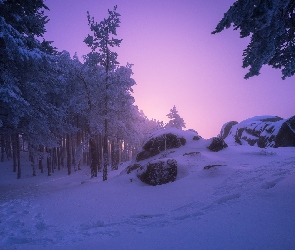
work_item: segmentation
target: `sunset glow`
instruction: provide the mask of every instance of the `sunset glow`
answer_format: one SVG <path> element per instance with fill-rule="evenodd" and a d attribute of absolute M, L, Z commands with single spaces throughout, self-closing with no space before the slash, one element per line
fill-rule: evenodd
<path fill-rule="evenodd" d="M 133 64 L 134 78 L 137 84 L 134 90 L 135 103 L 148 117 L 167 122 L 166 116 L 175 104 L 180 115 L 186 123 L 187 129 L 195 129 L 202 137 L 207 138 L 217 135 L 224 123 L 233 120 L 238 122 L 257 115 L 275 115 L 287 118 L 295 114 L 294 99 L 295 88 L 294 77 L 283 81 L 279 71 L 264 66 L 260 76 L 247 80 L 242 79 L 247 72 L 242 66 L 242 51 L 246 48 L 248 39 L 240 39 L 237 31 L 229 30 L 217 35 L 210 35 L 225 12 L 234 1 L 230 0 L 220 1 L 215 0 L 201 1 L 188 0 L 180 1 L 157 1 L 125 0 L 115 1 L 89 0 L 85 1 L 69 0 L 58 1 L 54 0 L 46 0 L 45 4 L 51 9 L 47 14 L 50 20 L 47 26 L 46 39 L 54 41 L 54 45 L 59 51 L 67 49 L 73 56 L 76 51 L 79 57 L 88 53 L 90 49 L 82 42 L 90 31 L 87 23 L 86 12 L 89 11 L 91 16 L 98 22 L 107 16 L 107 9 L 112 9 L 114 5 L 118 5 L 118 11 L 121 15 L 121 26 L 118 31 L 118 37 L 123 39 L 121 47 L 118 51 L 120 63 L 125 66 L 127 62 Z"/>

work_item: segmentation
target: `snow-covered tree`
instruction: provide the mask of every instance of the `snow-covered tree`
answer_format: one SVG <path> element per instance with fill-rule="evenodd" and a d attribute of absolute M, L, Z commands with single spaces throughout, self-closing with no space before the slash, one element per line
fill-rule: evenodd
<path fill-rule="evenodd" d="M 132 88 L 135 83 L 134 79 L 132 79 L 132 65 L 128 64 L 125 66 L 121 66 L 116 69 L 111 76 L 109 80 L 110 81 L 109 92 L 108 110 L 109 132 L 109 136 L 116 136 L 126 139 L 132 137 L 131 133 L 132 134 L 136 135 L 137 132 L 135 128 L 133 128 L 132 119 L 135 123 L 136 116 L 134 116 L 134 112 L 135 114 L 137 109 L 133 106 L 134 102 L 134 97 L 131 95 L 133 91 Z"/>
<path fill-rule="evenodd" d="M 0 68 L 0 100 L 1 110 L 5 111 L 1 114 L 1 121 L 2 129 L 9 131 L 14 130 L 18 127 L 21 118 L 28 114 L 29 103 L 24 97 L 21 88 L 25 85 L 23 74 L 26 74 L 25 79 L 28 75 L 27 70 L 35 69 L 42 60 L 48 61 L 49 59 L 42 49 L 42 43 L 35 39 L 36 36 L 42 36 L 45 30 L 44 26 L 46 22 L 46 18 L 39 9 L 46 8 L 42 1 L 0 1 L 0 49 L 1 53 Z"/>
<path fill-rule="evenodd" d="M 86 37 L 84 41 L 91 49 L 91 52 L 85 56 L 85 63 L 90 67 L 92 67 L 100 73 L 100 77 L 101 81 L 96 82 L 101 86 L 101 92 L 103 104 L 99 106 L 103 108 L 102 118 L 103 116 L 103 180 L 107 180 L 107 171 L 109 155 L 109 138 L 111 129 L 114 130 L 110 125 L 110 119 L 114 112 L 123 113 L 120 109 L 128 107 L 135 101 L 131 98 L 129 93 L 132 85 L 136 83 L 130 78 L 131 66 L 127 64 L 127 67 L 118 67 L 117 53 L 110 50 L 110 48 L 119 47 L 122 40 L 115 38 L 118 35 L 116 31 L 120 23 L 120 15 L 117 11 L 117 5 L 112 10 L 108 10 L 108 17 L 99 23 L 95 22 L 93 17 L 90 17 L 89 11 L 87 14 L 88 23 L 93 34 Z"/>
<path fill-rule="evenodd" d="M 175 104 L 172 109 L 171 109 L 169 114 L 167 114 L 167 116 L 170 120 L 169 121 L 166 125 L 166 128 L 171 128 L 171 127 L 179 129 L 185 128 L 186 127 L 183 118 L 181 118 L 176 109 Z"/>
<path fill-rule="evenodd" d="M 267 0 L 263 1 L 259 0 L 251 0 L 247 1 L 243 0 L 238 0 L 231 6 L 212 33 L 214 34 L 220 32 L 226 28 L 233 26 L 235 30 L 239 29 L 241 38 L 250 36 L 251 38 L 250 42 L 243 53 L 243 68 L 249 68 L 249 72 L 245 76 L 246 79 L 259 74 L 261 67 L 266 64 L 274 68 L 281 69 L 282 73 L 282 78 L 290 77 L 295 74 L 295 34 L 294 30 L 295 24 L 295 4 L 293 0 Z"/>
<path fill-rule="evenodd" d="M 1 110 L 0 119 L 0 134 L 10 135 L 13 139 L 14 149 L 18 150 L 19 135 L 21 134 L 32 146 L 36 146 L 41 143 L 51 146 L 56 143 L 56 138 L 57 126 L 62 123 L 64 115 L 63 107 L 56 102 L 56 94 L 59 93 L 60 86 L 57 80 L 57 71 L 56 67 L 57 59 L 57 53 L 47 40 L 40 41 L 45 31 L 45 25 L 48 21 L 44 13 L 44 9 L 48 9 L 42 0 L 26 0 L 22 1 L 0 1 L 0 50 L 1 54 L 0 67 L 0 106 Z M 18 176 L 20 179 L 20 168 L 19 166 Z"/>

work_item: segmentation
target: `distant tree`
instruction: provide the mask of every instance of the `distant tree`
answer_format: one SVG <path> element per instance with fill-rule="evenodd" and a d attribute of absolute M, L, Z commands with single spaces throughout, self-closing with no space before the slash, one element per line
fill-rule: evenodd
<path fill-rule="evenodd" d="M 251 0 L 247 1 L 243 0 L 238 0 L 231 6 L 212 33 L 214 34 L 220 32 L 226 28 L 230 28 L 233 23 L 234 30 L 240 29 L 240 37 L 242 38 L 250 36 L 251 38 L 250 42 L 243 53 L 243 68 L 249 68 L 249 72 L 245 76 L 245 80 L 255 75 L 259 75 L 261 67 L 266 64 L 274 68 L 281 69 L 283 79 L 293 76 L 295 72 L 295 0 Z"/>
<path fill-rule="evenodd" d="M 186 127 L 183 118 L 181 118 L 176 109 L 175 104 L 172 109 L 171 109 L 169 114 L 167 114 L 167 117 L 171 120 L 166 124 L 166 128 L 174 128 L 181 129 Z"/>

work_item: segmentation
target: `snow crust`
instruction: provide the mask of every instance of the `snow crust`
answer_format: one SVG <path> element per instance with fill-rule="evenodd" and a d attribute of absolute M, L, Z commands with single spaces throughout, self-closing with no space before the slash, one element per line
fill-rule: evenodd
<path fill-rule="evenodd" d="M 262 149 L 245 145 L 239 146 L 231 146 L 219 152 L 210 152 L 206 147 L 210 141 L 202 139 L 194 141 L 189 133 L 181 132 L 186 137 L 187 144 L 176 149 L 164 156 L 157 156 L 176 159 L 179 167 L 177 181 L 159 186 L 149 186 L 143 183 L 132 174 L 127 174 L 123 171 L 130 163 L 123 163 L 118 171 L 110 171 L 110 179 L 102 183 L 101 176 L 90 180 L 90 169 L 86 166 L 71 175 L 66 175 L 66 169 L 54 173 L 51 177 L 41 174 L 31 178 L 31 170 L 27 161 L 27 155 L 23 154 L 23 178 L 17 181 L 11 162 L 0 163 L 1 172 L 0 181 L 0 249 L 207 249 L 294 249 L 295 243 L 294 233 L 295 225 L 295 148 L 274 148 Z M 218 165 L 205 170 L 203 166 Z"/>

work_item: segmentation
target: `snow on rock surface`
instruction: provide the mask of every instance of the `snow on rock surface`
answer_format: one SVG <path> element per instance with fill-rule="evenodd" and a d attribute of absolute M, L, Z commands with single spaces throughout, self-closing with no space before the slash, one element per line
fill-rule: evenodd
<path fill-rule="evenodd" d="M 217 152 L 227 147 L 228 147 L 228 146 L 222 138 L 218 137 L 213 137 L 212 140 L 211 144 L 208 146 L 208 150 L 209 149 L 214 152 Z"/>
<path fill-rule="evenodd" d="M 231 121 L 226 123 L 222 126 L 220 134 L 220 137 L 223 139 L 225 139 L 228 135 L 229 134 L 232 127 L 233 126 L 239 123 L 235 121 Z"/>
<path fill-rule="evenodd" d="M 178 158 L 187 155 L 196 155 L 200 153 L 196 151 L 187 152 L 187 148 L 202 148 L 204 151 L 204 147 L 214 152 L 217 152 L 227 147 L 227 145 L 222 138 L 216 137 L 209 139 L 203 139 L 196 131 L 190 130 L 185 131 L 174 128 L 165 129 L 159 130 L 152 134 L 144 144 L 141 151 L 136 155 L 136 162 L 133 162 L 126 170 L 128 174 L 134 170 L 136 170 L 138 178 L 149 185 L 160 185 L 175 181 L 178 171 Z M 164 161 L 158 159 L 164 159 Z"/>
<path fill-rule="evenodd" d="M 224 124 L 221 130 L 220 134 L 227 144 L 242 144 L 246 143 L 252 146 L 257 146 L 262 148 L 271 147 L 286 147 L 295 146 L 295 116 L 288 119 L 284 119 L 276 116 L 258 116 L 251 118 L 247 119 L 239 123 L 231 122 Z"/>
<path fill-rule="evenodd" d="M 181 146 L 185 145 L 186 141 L 186 139 L 181 135 L 183 135 L 182 130 L 174 128 L 170 128 L 168 129 L 162 129 L 157 131 L 153 133 L 150 137 L 144 144 L 142 148 L 142 151 L 137 154 L 136 160 L 139 161 L 147 159 L 159 154 L 162 152 L 168 150 L 166 149 L 178 148 Z"/>
<path fill-rule="evenodd" d="M 68 177 L 66 168 L 56 172 L 51 177 L 38 173 L 36 177 L 32 177 L 27 155 L 22 155 L 23 178 L 18 180 L 12 170 L 12 162 L 0 162 L 0 249 L 10 250 L 53 249 L 124 249 L 128 250 L 143 249 L 203 249 L 294 249 L 295 243 L 294 233 L 295 225 L 295 147 L 287 147 L 262 149 L 257 147 L 231 145 L 218 152 L 212 152 L 207 148 L 212 141 L 203 139 L 193 140 L 193 134 L 183 130 L 180 135 L 186 139 L 186 145 L 168 150 L 165 157 L 162 152 L 148 160 L 142 160 L 139 164 L 154 160 L 176 159 L 178 167 L 176 181 L 164 185 L 150 186 L 136 178 L 136 171 L 126 172 L 130 162 L 121 165 L 119 171 L 110 171 L 109 180 L 104 182 L 101 177 L 90 179 L 90 169 L 86 166 Z M 203 169 L 206 165 L 212 167 Z"/>
<path fill-rule="evenodd" d="M 137 177 L 142 181 L 147 184 L 155 186 L 156 185 L 160 185 L 175 181 L 177 176 L 177 161 L 174 159 L 169 159 L 165 161 L 162 160 L 158 161 L 150 162 L 144 166 L 141 166 L 141 167 L 137 169 Z"/>

